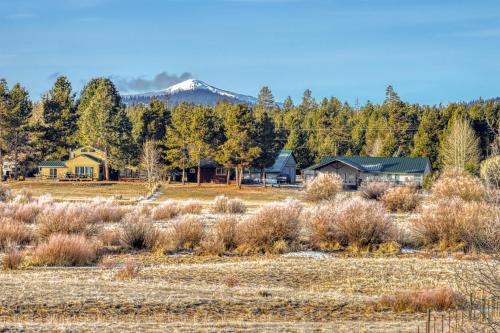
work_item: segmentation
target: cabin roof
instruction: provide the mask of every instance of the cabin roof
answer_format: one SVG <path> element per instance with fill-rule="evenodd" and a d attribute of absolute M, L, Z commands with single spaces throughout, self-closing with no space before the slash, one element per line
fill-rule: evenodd
<path fill-rule="evenodd" d="M 37 165 L 40 167 L 48 167 L 55 168 L 62 167 L 66 167 L 65 162 L 61 161 L 42 161 Z"/>
<path fill-rule="evenodd" d="M 307 170 L 316 170 L 326 166 L 336 161 L 344 163 L 360 171 L 370 173 L 424 173 L 430 164 L 429 159 L 425 157 L 380 157 L 358 156 L 327 156 L 322 158 L 319 163 L 307 168 Z"/>
<path fill-rule="evenodd" d="M 294 158 L 293 152 L 290 150 L 281 150 L 274 163 L 270 168 L 266 169 L 267 174 L 268 173 L 280 173 L 283 169 L 289 160 L 290 158 Z"/>

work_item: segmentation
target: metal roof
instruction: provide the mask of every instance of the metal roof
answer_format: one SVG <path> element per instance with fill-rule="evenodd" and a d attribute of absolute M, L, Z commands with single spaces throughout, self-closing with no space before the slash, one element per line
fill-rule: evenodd
<path fill-rule="evenodd" d="M 39 167 L 50 167 L 55 168 L 62 167 L 66 167 L 65 163 L 62 161 L 43 161 L 38 164 Z"/>
<path fill-rule="evenodd" d="M 281 150 L 274 163 L 270 168 L 266 169 L 267 174 L 268 173 L 280 173 L 283 169 L 290 158 L 294 158 L 293 156 L 293 152 L 290 150 Z"/>
<path fill-rule="evenodd" d="M 321 159 L 320 163 L 307 168 L 307 170 L 316 170 L 330 164 L 335 161 L 338 161 L 346 164 L 360 171 L 370 173 L 424 173 L 429 166 L 430 169 L 430 163 L 427 157 L 379 157 L 357 156 L 338 156 L 332 157 L 328 156 Z"/>

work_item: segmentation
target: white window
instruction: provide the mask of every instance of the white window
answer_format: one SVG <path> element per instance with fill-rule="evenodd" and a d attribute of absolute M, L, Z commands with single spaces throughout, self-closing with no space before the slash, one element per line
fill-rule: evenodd
<path fill-rule="evenodd" d="M 57 169 L 55 168 L 50 168 L 49 170 L 49 174 L 50 178 L 57 178 Z"/>
<path fill-rule="evenodd" d="M 226 175 L 226 169 L 224 168 L 216 168 L 216 174 L 217 176 L 221 176 Z"/>
<path fill-rule="evenodd" d="M 196 173 L 196 169 L 194 168 L 190 168 L 189 171 L 189 173 L 194 174 Z"/>

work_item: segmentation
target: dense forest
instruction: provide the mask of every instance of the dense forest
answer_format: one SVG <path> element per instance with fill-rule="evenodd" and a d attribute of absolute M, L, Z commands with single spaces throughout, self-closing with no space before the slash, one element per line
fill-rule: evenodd
<path fill-rule="evenodd" d="M 198 164 L 202 159 L 211 158 L 225 166 L 239 170 L 249 166 L 262 169 L 270 165 L 279 151 L 284 148 L 291 149 L 297 158 L 299 168 L 308 167 L 326 155 L 413 156 L 427 156 L 437 171 L 447 163 L 446 153 L 453 149 L 450 137 L 470 132 L 469 142 L 478 146 L 469 149 L 474 156 L 468 159 L 465 168 L 472 172 L 478 172 L 479 161 L 499 152 L 500 101 L 480 99 L 469 103 L 462 102 L 445 105 L 423 105 L 407 103 L 401 99 L 391 86 L 386 88 L 384 103 L 378 104 L 369 102 L 361 106 L 352 106 L 333 97 L 316 102 L 310 90 L 305 91 L 301 101 L 294 102 L 289 96 L 280 107 L 275 101 L 270 89 L 264 86 L 260 91 L 257 104 L 252 106 L 222 102 L 214 107 L 181 103 L 170 109 L 163 101 L 154 100 L 147 105 L 138 104 L 126 107 L 112 81 L 106 78 L 96 78 L 87 83 L 78 97 L 67 78 L 60 76 L 50 90 L 36 104 L 31 101 L 27 90 L 19 83 L 9 88 L 5 80 L 0 80 L 0 160 L 7 159 L 31 171 L 40 160 L 57 160 L 67 158 L 70 150 L 80 145 L 90 145 L 105 151 L 107 165 L 116 168 L 140 166 L 142 147 L 147 142 L 154 141 L 161 152 L 161 161 L 164 170 L 181 170 Z"/>

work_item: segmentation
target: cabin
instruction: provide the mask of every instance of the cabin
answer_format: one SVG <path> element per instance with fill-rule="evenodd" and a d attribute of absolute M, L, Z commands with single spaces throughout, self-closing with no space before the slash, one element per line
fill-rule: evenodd
<path fill-rule="evenodd" d="M 100 180 L 104 179 L 104 152 L 96 148 L 85 146 L 87 147 L 81 147 L 71 152 L 68 160 L 64 161 L 43 161 L 38 164 L 38 174 L 40 178 L 45 179 L 72 180 Z"/>
<path fill-rule="evenodd" d="M 202 159 L 200 165 L 200 182 L 205 183 L 213 183 L 222 184 L 227 182 L 228 172 L 229 174 L 230 180 L 234 179 L 234 175 L 232 171 L 225 168 L 221 165 L 215 161 L 211 159 Z M 188 182 L 197 182 L 198 165 L 190 167 L 186 170 L 186 177 Z"/>
<path fill-rule="evenodd" d="M 303 170 L 304 178 L 307 181 L 322 173 L 334 173 L 339 175 L 342 179 L 345 187 L 356 189 L 366 182 L 377 181 L 387 182 L 393 185 L 413 184 L 421 187 L 423 185 L 424 177 L 431 172 L 431 167 L 429 159 L 424 157 L 379 157 L 357 156 L 340 156 L 330 157 L 323 157 L 320 162 Z"/>

